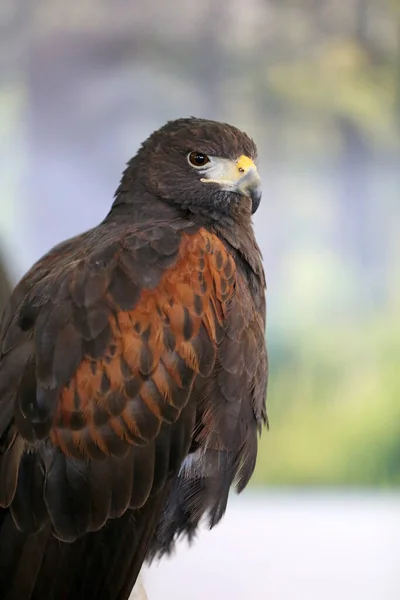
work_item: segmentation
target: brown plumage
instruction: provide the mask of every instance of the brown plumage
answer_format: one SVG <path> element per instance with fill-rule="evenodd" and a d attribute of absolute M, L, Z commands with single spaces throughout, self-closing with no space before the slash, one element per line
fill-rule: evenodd
<path fill-rule="evenodd" d="M 11 286 L 9 276 L 3 258 L 1 251 L 0 254 L 0 320 L 1 316 L 4 307 L 10 295 L 11 291 Z"/>
<path fill-rule="evenodd" d="M 2 600 L 123 600 L 128 598 L 144 560 L 170 551 L 180 533 L 192 537 L 202 516 L 207 514 L 211 527 L 224 515 L 230 485 L 242 491 L 253 472 L 257 450 L 257 434 L 266 419 L 265 279 L 250 219 L 260 200 L 259 181 L 254 164 L 256 149 L 251 139 L 230 125 L 191 118 L 168 123 L 145 142 L 124 173 L 110 212 L 100 226 L 55 247 L 31 269 L 14 289 L 0 325 L 0 589 Z"/>

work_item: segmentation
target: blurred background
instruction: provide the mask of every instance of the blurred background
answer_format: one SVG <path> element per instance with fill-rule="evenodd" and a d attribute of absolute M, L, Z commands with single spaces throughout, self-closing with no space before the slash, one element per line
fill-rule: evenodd
<path fill-rule="evenodd" d="M 128 0 L 72 2 L 41 0 L 29 3 L 2 0 L 0 7 L 0 247 L 4 270 L 12 284 L 52 245 L 98 223 L 108 210 L 124 164 L 146 136 L 169 119 L 192 115 L 230 122 L 247 131 L 257 142 L 265 196 L 254 221 L 268 276 L 268 344 L 271 364 L 268 403 L 272 431 L 262 438 L 253 489 L 233 501 L 224 524 L 203 536 L 189 553 L 184 546 L 174 558 L 144 573 L 149 599 L 254 598 L 278 600 L 361 599 L 400 599 L 400 506 L 397 492 L 400 475 L 400 0 L 345 0 L 308 0 L 186 1 Z M 0 303 L 6 294 L 5 279 L 1 280 Z"/>

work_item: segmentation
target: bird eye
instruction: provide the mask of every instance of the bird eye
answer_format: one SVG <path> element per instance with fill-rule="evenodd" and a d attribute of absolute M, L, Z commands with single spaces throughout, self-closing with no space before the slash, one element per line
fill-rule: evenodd
<path fill-rule="evenodd" d="M 207 155 L 201 153 L 195 152 L 191 152 L 188 156 L 188 160 L 191 165 L 195 167 L 202 167 L 207 164 L 210 160 Z"/>

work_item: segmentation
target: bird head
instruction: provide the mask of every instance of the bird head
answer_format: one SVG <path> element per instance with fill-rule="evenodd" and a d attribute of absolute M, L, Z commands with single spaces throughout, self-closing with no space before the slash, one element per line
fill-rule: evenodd
<path fill-rule="evenodd" d="M 256 165 L 257 150 L 254 142 L 247 134 L 228 124 L 202 119 L 188 118 L 171 121 L 155 132 L 146 140 L 128 167 L 126 174 L 130 176 L 131 183 L 149 194 L 181 208 L 194 214 L 199 213 L 213 215 L 217 218 L 219 214 L 228 215 L 238 207 L 246 207 L 249 215 L 257 211 L 261 198 L 261 182 Z"/>

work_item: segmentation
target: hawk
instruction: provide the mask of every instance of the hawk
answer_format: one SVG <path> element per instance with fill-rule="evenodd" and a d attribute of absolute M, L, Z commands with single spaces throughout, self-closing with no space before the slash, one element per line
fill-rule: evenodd
<path fill-rule="evenodd" d="M 170 552 L 180 535 L 192 538 L 203 516 L 213 527 L 224 514 L 231 485 L 240 492 L 249 481 L 255 465 L 259 432 L 266 423 L 267 353 L 265 343 L 265 276 L 251 221 L 262 197 L 256 165 L 256 145 L 247 135 L 229 124 L 194 118 L 171 121 L 150 136 L 125 168 L 109 214 L 98 226 L 53 248 L 30 269 L 13 291 L 0 324 L 0 597 L 4 600 L 128 600 L 144 560 Z"/>

